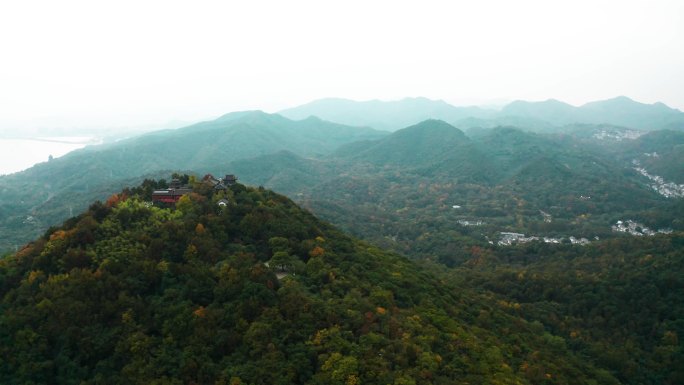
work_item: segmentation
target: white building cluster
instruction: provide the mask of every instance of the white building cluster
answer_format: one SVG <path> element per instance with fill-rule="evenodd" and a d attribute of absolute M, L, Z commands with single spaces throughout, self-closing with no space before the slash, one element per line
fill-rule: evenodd
<path fill-rule="evenodd" d="M 621 221 L 623 220 L 618 220 L 615 225 L 612 226 L 612 230 L 616 232 L 622 232 L 627 233 L 631 235 L 638 236 L 651 236 L 655 235 L 659 233 L 667 234 L 672 233 L 672 229 L 660 229 L 655 231 L 644 225 L 638 222 L 631 220 Z"/>
<path fill-rule="evenodd" d="M 532 236 L 526 237 L 525 234 L 520 233 L 508 232 L 500 232 L 500 238 L 497 244 L 501 246 L 508 246 L 512 245 L 516 243 L 525 243 L 533 241 L 540 241 L 546 243 L 559 244 L 567 238 L 562 237 L 558 238 L 550 237 L 542 237 Z M 577 238 L 571 235 L 568 239 L 571 244 L 587 245 L 591 242 L 586 238 Z"/>
<path fill-rule="evenodd" d="M 656 175 L 652 175 L 648 173 L 646 169 L 640 166 L 638 160 L 634 160 L 633 163 L 637 166 L 633 168 L 642 175 L 646 177 L 653 182 L 650 186 L 657 192 L 663 196 L 670 198 L 677 198 L 684 197 L 684 184 L 677 184 L 673 182 L 667 182 L 661 177 Z"/>

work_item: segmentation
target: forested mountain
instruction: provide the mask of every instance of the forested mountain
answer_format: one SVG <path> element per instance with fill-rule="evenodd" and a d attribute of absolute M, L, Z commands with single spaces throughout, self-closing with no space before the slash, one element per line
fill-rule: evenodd
<path fill-rule="evenodd" d="M 287 150 L 306 157 L 319 156 L 334 151 L 342 145 L 353 141 L 383 137 L 386 133 L 367 128 L 350 127 L 313 118 L 296 121 L 258 111 L 249 111 L 229 114 L 212 121 L 200 123 L 181 129 L 160 131 L 106 145 L 86 147 L 50 162 L 42 163 L 22 172 L 0 177 L 0 250 L 17 246 L 43 231 L 48 226 L 62 221 L 74 212 L 82 210 L 93 200 L 102 199 L 126 185 L 140 183 L 146 176 L 159 178 L 170 174 L 169 170 L 201 170 L 218 174 L 225 171 L 225 165 L 231 161 Z"/>
<path fill-rule="evenodd" d="M 611 373 L 575 351 L 563 337 L 545 330 L 542 323 L 523 319 L 516 308 L 501 307 L 494 298 L 448 284 L 414 262 L 356 241 L 298 208 L 289 199 L 266 190 L 236 185 L 222 193 L 199 183 L 173 207 L 161 208 L 145 204 L 156 182 L 148 181 L 139 188 L 128 190 L 90 208 L 0 262 L 0 381 L 4 384 L 47 383 L 83 383 L 342 384 L 493 384 L 619 384 Z M 220 198 L 230 202 L 225 208 L 216 204 Z"/>
<path fill-rule="evenodd" d="M 646 104 L 637 102 L 624 96 L 614 98 L 602 101 L 591 102 L 580 106 L 581 114 L 594 123 L 609 123 L 621 126 L 625 126 L 647 130 L 670 129 L 677 129 L 682 130 L 684 127 L 684 113 L 677 109 L 671 108 L 662 103 Z"/>
<path fill-rule="evenodd" d="M 363 102 L 358 102 L 342 99 L 323 99 L 282 111 L 283 116 L 298 119 L 315 116 L 332 121 L 351 125 L 366 126 L 392 131 L 415 124 L 428 119 L 436 119 L 443 120 L 465 131 L 474 128 L 493 128 L 499 126 L 515 126 L 522 129 L 538 132 L 566 132 L 564 126 L 576 124 L 606 124 L 642 130 L 659 130 L 663 129 L 684 130 L 684 113 L 660 103 L 650 104 L 639 103 L 623 96 L 611 99 L 587 103 L 578 107 L 553 99 L 540 102 L 514 101 L 503 107 L 500 111 L 471 107 L 456 107 L 445 102 L 419 98 L 385 102 L 376 100 Z"/>
<path fill-rule="evenodd" d="M 666 198 L 651 188 L 651 181 L 635 170 L 631 155 L 635 140 L 593 139 L 595 126 L 578 136 L 532 134 L 512 128 L 497 128 L 470 140 L 459 130 L 441 121 L 427 121 L 378 140 L 350 144 L 325 158 L 314 160 L 301 158 L 291 153 L 281 153 L 232 163 L 228 166 L 249 183 L 268 186 L 291 196 L 318 215 L 375 244 L 419 258 L 431 258 L 450 265 L 460 265 L 465 259 L 463 245 L 485 246 L 499 241 L 501 232 L 516 232 L 570 242 L 569 236 L 591 240 L 622 236 L 611 228 L 619 220 L 633 219 L 653 229 L 683 229 L 684 203 L 681 198 Z M 601 133 L 610 127 L 601 127 Z"/>
<path fill-rule="evenodd" d="M 187 169 L 206 168 L 213 172 L 217 172 L 216 165 L 238 159 L 268 154 L 282 150 L 289 150 L 306 157 L 326 154 L 349 142 L 383 137 L 385 133 L 368 128 L 351 127 L 324 121 L 314 117 L 294 122 L 279 115 L 263 113 L 259 111 L 228 114 L 213 121 L 199 123 L 182 129 L 159 131 L 117 143 L 106 148 L 92 147 L 84 149 L 83 153 L 97 153 L 98 158 L 105 162 L 115 162 L 123 169 L 137 168 L 142 171 L 151 171 L 160 169 L 160 164 L 173 164 L 175 168 Z"/>
<path fill-rule="evenodd" d="M 344 146 L 333 154 L 341 158 L 359 162 L 366 162 L 375 165 L 390 165 L 401 166 L 409 169 L 420 168 L 434 164 L 459 153 L 470 144 L 470 139 L 460 130 L 441 120 L 427 120 L 412 126 L 402 129 L 380 140 L 365 142 L 366 148 L 358 148 L 357 142 L 346 146 L 354 146 L 356 151 L 351 151 Z M 468 157 L 464 156 L 462 161 L 469 161 Z"/>
<path fill-rule="evenodd" d="M 535 119 L 559 125 L 574 123 L 585 123 L 576 121 L 575 113 L 576 107 L 566 103 L 553 99 L 540 102 L 514 101 L 503 107 L 501 111 L 501 115 L 508 116 L 517 116 Z"/>

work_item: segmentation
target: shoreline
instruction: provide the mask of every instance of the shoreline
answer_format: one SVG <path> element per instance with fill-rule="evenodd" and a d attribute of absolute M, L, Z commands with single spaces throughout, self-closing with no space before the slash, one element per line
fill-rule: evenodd
<path fill-rule="evenodd" d="M 102 138 L 95 137 L 75 136 L 66 136 L 64 137 L 45 137 L 23 138 L 6 138 L 0 137 L 0 176 L 4 176 L 13 174 L 24 171 L 40 163 L 48 162 L 51 158 L 56 159 L 76 150 L 83 148 L 89 145 L 94 145 L 102 143 Z"/>

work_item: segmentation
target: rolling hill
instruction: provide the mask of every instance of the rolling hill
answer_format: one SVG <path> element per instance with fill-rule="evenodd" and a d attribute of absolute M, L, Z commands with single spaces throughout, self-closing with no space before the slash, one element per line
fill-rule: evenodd
<path fill-rule="evenodd" d="M 258 111 L 250 111 L 228 114 L 215 120 L 175 130 L 165 130 L 105 145 L 87 147 L 50 162 L 42 163 L 22 172 L 0 177 L 0 212 L 4 213 L 0 220 L 0 250 L 17 247 L 24 242 L 27 236 L 35 236 L 50 226 L 85 208 L 88 202 L 98 199 L 103 199 L 113 191 L 119 191 L 124 185 L 139 183 L 146 177 L 159 178 L 170 174 L 169 170 L 204 170 L 220 175 L 230 161 L 264 155 L 286 150 L 307 157 L 319 156 L 332 152 L 344 144 L 359 140 L 380 138 L 387 134 L 367 128 L 350 127 L 313 118 L 296 121 Z"/>
<path fill-rule="evenodd" d="M 615 237 L 610 226 L 622 218 L 635 218 L 655 228 L 682 228 L 677 216 L 683 210 L 681 200 L 664 198 L 651 189 L 649 182 L 634 170 L 630 158 L 624 160 L 614 155 L 633 141 L 604 141 L 611 151 L 594 140 L 590 147 L 583 137 L 545 135 L 529 133 L 513 128 L 495 128 L 482 136 L 471 139 L 445 122 L 431 120 L 396 132 L 379 140 L 350 144 L 322 159 L 304 159 L 288 152 L 231 163 L 230 168 L 240 173 L 242 180 L 276 189 L 293 197 L 310 210 L 357 236 L 387 248 L 418 258 L 435 258 L 449 264 L 461 264 L 460 251 L 454 252 L 455 242 L 484 245 L 497 240 L 500 232 L 511 231 L 550 237 L 585 237 L 589 239 Z"/>

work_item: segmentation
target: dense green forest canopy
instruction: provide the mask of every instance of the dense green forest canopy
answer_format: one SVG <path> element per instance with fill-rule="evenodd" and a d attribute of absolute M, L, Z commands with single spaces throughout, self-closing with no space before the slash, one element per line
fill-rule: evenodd
<path fill-rule="evenodd" d="M 684 233 L 651 237 L 633 237 L 610 240 L 587 246 L 530 244 L 489 250 L 473 248 L 467 263 L 449 272 L 452 282 L 469 289 L 477 288 L 497 298 L 502 306 L 512 306 L 518 309 L 521 316 L 531 322 L 540 322 L 555 335 L 563 336 L 572 349 L 595 359 L 600 366 L 609 369 L 622 383 L 641 384 L 678 384 L 684 382 L 684 343 L 681 338 L 684 328 L 684 273 Z"/>
<path fill-rule="evenodd" d="M 92 383 L 371 384 L 463 383 L 480 384 L 619 384 L 613 373 L 576 349 L 567 337 L 538 321 L 522 318 L 518 306 L 504 306 L 489 294 L 467 288 L 432 269 L 350 238 L 302 209 L 283 196 L 264 189 L 235 185 L 223 193 L 199 183 L 173 207 L 157 207 L 148 202 L 151 192 L 164 183 L 148 180 L 137 188 L 126 190 L 74 217 L 0 262 L 0 381 L 4 384 L 47 383 L 73 384 Z M 216 204 L 222 198 L 231 203 L 224 207 Z"/>

